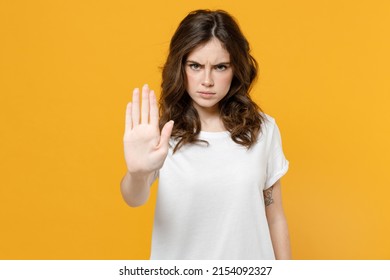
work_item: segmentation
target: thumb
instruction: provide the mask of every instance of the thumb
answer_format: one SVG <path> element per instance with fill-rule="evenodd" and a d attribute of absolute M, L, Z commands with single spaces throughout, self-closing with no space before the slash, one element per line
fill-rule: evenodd
<path fill-rule="evenodd" d="M 167 122 L 162 129 L 161 134 L 159 146 L 159 148 L 163 147 L 164 148 L 167 150 L 169 146 L 169 139 L 170 139 L 173 128 L 174 122 L 172 119 L 171 121 Z"/>

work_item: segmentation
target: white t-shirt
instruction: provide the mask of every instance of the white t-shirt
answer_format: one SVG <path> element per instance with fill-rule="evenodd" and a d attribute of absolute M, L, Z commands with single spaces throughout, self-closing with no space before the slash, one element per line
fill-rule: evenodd
<path fill-rule="evenodd" d="M 266 120 L 262 127 L 262 132 L 257 142 L 249 150 L 245 147 L 234 142 L 231 138 L 229 132 L 201 132 L 198 138 L 208 141 L 209 145 L 201 144 L 186 144 L 173 155 L 171 147 L 168 155 L 159 173 L 159 182 L 152 241 L 151 259 L 275 259 L 265 212 L 263 191 L 271 186 L 287 172 L 289 164 L 283 153 L 280 134 L 279 130 L 273 118 L 264 114 Z M 172 142 L 173 148 L 176 142 Z"/>

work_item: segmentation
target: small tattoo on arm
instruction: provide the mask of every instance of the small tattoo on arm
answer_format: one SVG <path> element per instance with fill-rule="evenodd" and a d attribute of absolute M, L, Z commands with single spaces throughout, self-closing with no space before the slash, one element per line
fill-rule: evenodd
<path fill-rule="evenodd" d="M 272 204 L 274 201 L 272 197 L 273 186 L 271 186 L 271 187 L 264 191 L 264 197 L 265 205 L 266 207 Z"/>

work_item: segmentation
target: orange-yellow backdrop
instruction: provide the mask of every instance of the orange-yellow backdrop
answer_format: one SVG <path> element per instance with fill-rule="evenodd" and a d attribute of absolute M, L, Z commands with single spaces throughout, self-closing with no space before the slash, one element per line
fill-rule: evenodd
<path fill-rule="evenodd" d="M 0 1 L 0 160 L 0 259 L 147 259 L 149 254 L 156 185 L 149 203 L 141 208 L 132 209 L 126 206 L 120 195 L 119 182 L 125 171 L 122 149 L 125 107 L 133 88 L 147 82 L 157 90 L 160 84 L 160 67 L 165 60 L 170 38 L 179 22 L 189 11 L 200 8 L 221 8 L 231 12 L 237 19 L 252 45 L 253 53 L 260 65 L 260 77 L 253 93 L 254 98 L 267 113 L 275 117 L 281 129 L 285 153 L 290 162 L 290 170 L 283 180 L 284 205 L 290 228 L 293 256 L 297 259 L 390 259 L 390 196 L 390 178 L 388 174 L 390 151 L 390 69 L 390 2 L 385 0 L 357 1 L 313 1 L 309 0 L 285 1 L 109 1 L 19 1 Z"/>

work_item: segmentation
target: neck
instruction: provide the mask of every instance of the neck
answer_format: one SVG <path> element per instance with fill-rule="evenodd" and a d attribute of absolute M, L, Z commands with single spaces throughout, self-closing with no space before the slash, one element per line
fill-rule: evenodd
<path fill-rule="evenodd" d="M 221 118 L 220 115 L 218 108 L 210 110 L 207 110 L 208 108 L 205 110 L 203 107 L 200 111 L 200 109 L 196 108 L 200 119 L 201 125 L 201 130 L 204 131 L 211 132 L 215 132 L 226 131 L 226 128 L 225 128 Z"/>

